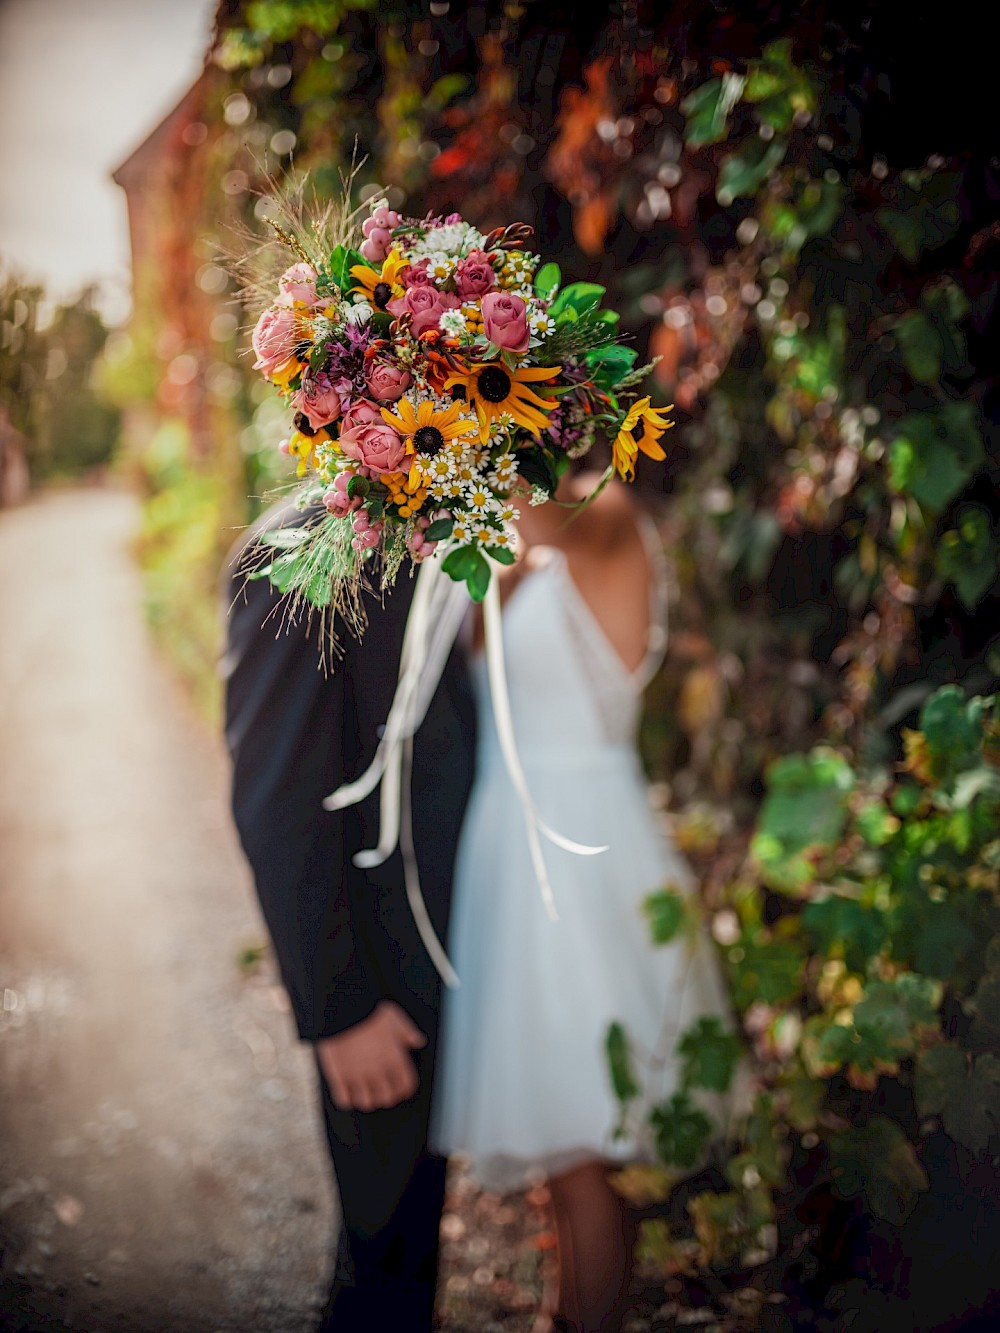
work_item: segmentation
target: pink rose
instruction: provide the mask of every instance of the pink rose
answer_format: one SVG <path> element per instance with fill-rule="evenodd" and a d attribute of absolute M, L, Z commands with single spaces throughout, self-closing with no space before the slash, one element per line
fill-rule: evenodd
<path fill-rule="evenodd" d="M 418 337 L 429 329 L 437 329 L 440 316 L 446 309 L 457 308 L 461 302 L 454 294 L 440 292 L 436 288 L 426 285 L 418 285 L 407 290 L 404 298 L 396 298 L 389 302 L 388 309 L 397 317 L 408 312 L 412 317 L 410 327 L 413 337 Z"/>
<path fill-rule="evenodd" d="M 529 339 L 525 302 L 518 296 L 504 292 L 490 292 L 483 297 L 481 303 L 485 337 L 501 349 L 517 353 L 527 351 Z"/>
<path fill-rule="evenodd" d="M 342 450 L 347 456 L 355 459 L 375 473 L 382 474 L 399 470 L 406 456 L 405 442 L 398 433 L 382 419 L 366 424 L 360 424 L 341 431 L 339 442 Z"/>
<path fill-rule="evenodd" d="M 495 286 L 496 280 L 494 271 L 487 254 L 480 250 L 472 250 L 468 256 L 458 262 L 455 272 L 456 285 L 460 296 L 465 300 L 481 297 Z"/>
<path fill-rule="evenodd" d="M 362 231 L 366 239 L 360 248 L 360 252 L 365 259 L 374 264 L 381 264 L 387 256 L 391 243 L 391 231 L 400 225 L 402 218 L 400 214 L 385 207 L 380 207 L 375 209 L 370 218 L 362 224 Z"/>
<path fill-rule="evenodd" d="M 370 363 L 365 371 L 365 378 L 368 388 L 374 397 L 384 402 L 395 402 L 413 384 L 412 375 L 404 368 L 388 360 L 375 360 Z"/>
<path fill-rule="evenodd" d="M 268 377 L 291 358 L 300 340 L 297 332 L 295 312 L 289 307 L 271 306 L 261 314 L 252 336 L 252 346 L 257 355 L 253 368 L 260 370 Z"/>
<path fill-rule="evenodd" d="M 279 304 L 290 307 L 296 301 L 310 307 L 316 304 L 318 299 L 315 284 L 317 275 L 312 266 L 304 262 L 299 262 L 287 269 L 279 279 Z"/>
<path fill-rule="evenodd" d="M 409 265 L 400 273 L 400 280 L 405 288 L 423 285 L 433 285 L 433 279 L 428 270 L 426 261 L 421 261 L 415 265 Z"/>
<path fill-rule="evenodd" d="M 380 409 L 376 404 L 366 399 L 361 398 L 352 401 L 344 413 L 341 425 L 341 435 L 345 431 L 350 430 L 382 420 Z"/>
<path fill-rule="evenodd" d="M 317 430 L 341 416 L 342 404 L 339 393 L 325 372 L 314 373 L 307 370 L 303 376 L 301 387 L 291 396 L 290 405 L 294 411 L 304 414 L 313 430 Z"/>

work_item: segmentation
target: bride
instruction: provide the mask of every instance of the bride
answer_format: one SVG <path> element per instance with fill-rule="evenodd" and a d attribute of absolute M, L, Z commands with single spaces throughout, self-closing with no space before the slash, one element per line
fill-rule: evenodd
<path fill-rule="evenodd" d="M 691 873 L 652 814 L 635 744 L 642 692 L 663 658 L 666 636 L 663 560 L 651 519 L 636 507 L 627 488 L 614 480 L 593 503 L 570 520 L 560 505 L 524 506 L 517 530 L 523 558 L 502 577 L 504 650 L 515 736 L 529 790 L 544 822 L 568 838 L 609 848 L 600 855 L 580 856 L 544 843 L 557 920 L 546 909 L 531 862 L 522 809 L 501 755 L 482 653 L 474 661 L 480 725 L 477 773 L 461 838 L 454 889 L 450 951 L 461 985 L 446 998 L 435 1120 L 437 1148 L 469 1157 L 474 1178 L 496 1191 L 520 1188 L 544 1175 L 551 1195 L 558 1246 L 558 1283 L 546 1296 L 535 1330 L 614 1330 L 627 1304 L 632 1249 L 624 1206 L 608 1182 L 608 1168 L 639 1153 L 637 1140 L 612 1137 L 618 1114 L 603 1056 L 608 1026 L 621 1021 L 639 1050 L 666 1052 L 655 1100 L 671 1095 L 678 1077 L 672 1042 L 701 1013 L 728 1015 L 723 986 L 708 942 L 653 947 L 640 906 L 647 895 L 668 884 L 691 892 Z M 565 476 L 558 499 L 577 502 L 592 490 L 596 476 Z"/>

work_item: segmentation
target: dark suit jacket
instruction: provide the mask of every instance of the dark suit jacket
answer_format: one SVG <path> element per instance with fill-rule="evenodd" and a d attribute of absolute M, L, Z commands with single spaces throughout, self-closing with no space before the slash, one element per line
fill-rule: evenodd
<path fill-rule="evenodd" d="M 356 851 L 376 845 L 378 834 L 378 789 L 357 806 L 333 813 L 322 809 L 323 798 L 364 771 L 374 753 L 392 701 L 413 581 L 404 567 L 384 602 L 368 598 L 368 626 L 360 643 L 338 626 L 345 655 L 323 674 L 318 623 L 282 628 L 280 597 L 266 580 L 244 581 L 254 532 L 228 570 L 228 644 L 223 666 L 226 689 L 226 736 L 233 763 L 232 808 L 301 1037 L 311 1039 L 336 1034 L 366 1017 L 382 997 L 396 999 L 428 1034 L 434 1031 L 440 981 L 415 928 L 405 894 L 399 850 L 382 865 L 369 871 L 356 869 L 351 858 Z M 474 712 L 463 655 L 455 648 L 414 744 L 413 823 L 423 894 L 439 937 L 445 941 L 455 850 L 474 762 Z M 307 518 L 291 506 L 266 518 L 268 526 L 301 524 Z"/>

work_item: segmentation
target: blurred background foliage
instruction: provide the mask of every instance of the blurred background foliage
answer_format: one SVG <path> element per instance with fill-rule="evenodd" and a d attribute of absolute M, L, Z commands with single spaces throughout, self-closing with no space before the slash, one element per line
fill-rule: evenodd
<path fill-rule="evenodd" d="M 12 453 L 15 442 L 31 477 L 39 481 L 75 478 L 111 463 L 118 441 L 120 414 L 101 389 L 100 362 L 109 332 L 95 306 L 95 291 L 86 289 L 73 302 L 53 307 L 46 299 L 44 289 L 0 264 L 0 427 L 6 422 Z"/>
<path fill-rule="evenodd" d="M 278 407 L 247 367 L 248 324 L 224 258 L 267 213 L 267 177 L 307 171 L 318 195 L 332 192 L 358 143 L 362 199 L 387 184 L 390 203 L 410 213 L 457 208 L 484 229 L 522 218 L 568 277 L 603 282 L 641 353 L 660 357 L 652 383 L 678 419 L 666 472 L 648 466 L 640 484 L 657 506 L 674 571 L 671 653 L 649 699 L 642 743 L 683 847 L 702 873 L 705 903 L 751 1051 L 755 1101 L 737 1142 L 686 1183 L 711 1134 L 695 1094 L 725 1085 L 738 1053 L 722 1030 L 688 1033 L 686 1086 L 652 1115 L 662 1166 L 622 1182 L 646 1207 L 644 1251 L 663 1276 L 782 1293 L 830 1316 L 853 1281 L 886 1286 L 944 1213 L 955 1178 L 967 1192 L 941 1253 L 973 1255 L 976 1210 L 996 1187 L 1000 957 L 997 728 L 989 702 L 1000 663 L 997 377 L 1000 174 L 983 97 L 988 51 L 931 5 L 911 5 L 905 21 L 876 3 L 621 3 L 599 8 L 539 3 L 387 3 L 359 0 L 222 0 L 203 76 L 116 175 L 129 199 L 135 269 L 135 316 L 108 344 L 99 381 L 123 415 L 125 468 L 147 494 L 142 546 L 151 615 L 209 711 L 216 705 L 217 580 L 226 550 L 274 486 L 292 481 L 275 447 L 284 427 Z M 84 303 L 56 317 L 68 377 L 76 346 L 96 335 Z M 609 1054 L 626 1105 L 638 1098 L 625 1032 L 612 1033 Z M 651 929 L 664 941 L 684 924 L 668 885 L 650 903 Z M 4 323 L 36 338 L 30 297 L 7 284 Z M 37 399 L 11 388 L 4 359 L 4 402 L 22 430 Z M 912 1264 L 907 1279 L 934 1318 L 933 1265 Z M 55 461 L 62 436 L 55 406 L 39 450 Z M 885 1315 L 875 1300 L 855 1328 Z"/>

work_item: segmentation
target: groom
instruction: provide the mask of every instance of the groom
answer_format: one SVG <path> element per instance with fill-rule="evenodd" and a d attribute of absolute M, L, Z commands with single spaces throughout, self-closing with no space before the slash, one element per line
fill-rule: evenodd
<path fill-rule="evenodd" d="M 354 807 L 331 813 L 322 809 L 323 798 L 368 768 L 392 701 L 413 580 L 403 570 L 383 602 L 367 599 L 368 626 L 360 642 L 338 625 L 343 654 L 324 675 L 318 623 L 284 625 L 280 597 L 265 579 L 245 581 L 245 571 L 259 563 L 258 528 L 243 545 L 229 569 L 226 681 L 226 736 L 233 763 L 232 806 L 299 1033 L 315 1047 L 327 1136 L 343 1214 L 334 1279 L 321 1328 L 326 1333 L 368 1333 L 385 1328 L 430 1333 L 446 1162 L 428 1152 L 427 1137 L 441 983 L 409 912 L 399 851 L 373 870 L 357 870 L 351 856 L 378 841 L 378 790 Z M 438 938 L 445 939 L 454 855 L 473 764 L 473 706 L 461 652 L 455 649 L 414 742 L 412 803 L 414 839 L 424 896 Z M 266 527 L 297 526 L 317 516 L 290 506 L 265 518 Z"/>

